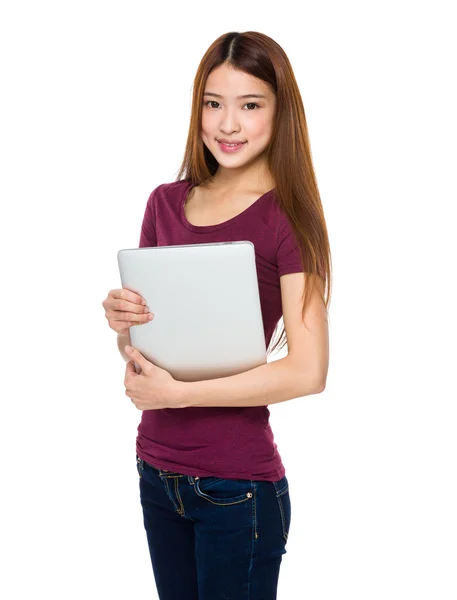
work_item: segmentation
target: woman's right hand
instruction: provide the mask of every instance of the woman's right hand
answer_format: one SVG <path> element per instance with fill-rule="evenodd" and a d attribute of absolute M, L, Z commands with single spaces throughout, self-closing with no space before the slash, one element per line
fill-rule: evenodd
<path fill-rule="evenodd" d="M 129 335 L 129 327 L 150 322 L 154 315 L 150 313 L 145 301 L 141 296 L 126 288 L 110 290 L 107 297 L 102 304 L 105 310 L 105 316 L 108 321 L 109 327 L 121 335 Z"/>

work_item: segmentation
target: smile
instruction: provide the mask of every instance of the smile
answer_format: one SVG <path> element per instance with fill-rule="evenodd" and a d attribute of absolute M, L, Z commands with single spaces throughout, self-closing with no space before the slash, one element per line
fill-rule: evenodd
<path fill-rule="evenodd" d="M 218 141 L 218 143 L 223 151 L 228 153 L 232 153 L 237 151 L 246 144 L 246 142 L 242 143 L 232 144 L 223 143 Z"/>

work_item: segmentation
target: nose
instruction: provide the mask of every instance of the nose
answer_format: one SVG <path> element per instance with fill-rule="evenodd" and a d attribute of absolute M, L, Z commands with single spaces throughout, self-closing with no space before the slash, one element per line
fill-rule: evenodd
<path fill-rule="evenodd" d="M 234 133 L 239 132 L 240 128 L 236 114 L 236 109 L 230 110 L 221 111 L 221 117 L 220 124 L 219 128 L 222 134 L 226 135 L 228 137 Z"/>

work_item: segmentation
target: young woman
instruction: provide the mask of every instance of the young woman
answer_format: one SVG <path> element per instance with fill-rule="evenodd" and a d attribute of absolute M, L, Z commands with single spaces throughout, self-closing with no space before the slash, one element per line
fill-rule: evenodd
<path fill-rule="evenodd" d="M 249 240 L 254 244 L 266 345 L 270 354 L 287 335 L 288 356 L 234 376 L 198 382 L 179 382 L 130 347 L 129 327 L 148 322 L 155 307 L 145 307 L 143 299 L 128 289 L 111 290 L 103 304 L 110 327 L 118 333 L 118 348 L 126 361 L 125 392 L 142 412 L 136 443 L 136 457 L 145 530 L 160 600 L 275 600 L 280 566 L 288 538 L 291 516 L 289 485 L 270 425 L 268 405 L 321 392 L 325 386 L 329 358 L 327 317 L 330 294 L 330 251 L 326 225 L 313 167 L 303 105 L 289 60 L 280 46 L 267 36 L 257 32 L 230 32 L 217 39 L 204 54 L 195 78 L 190 126 L 184 160 L 176 180 L 154 188 L 146 204 L 139 247 Z M 270 349 L 270 342 L 282 315 L 285 327 L 278 342 Z M 132 362 L 139 363 L 142 372 L 137 375 Z"/>

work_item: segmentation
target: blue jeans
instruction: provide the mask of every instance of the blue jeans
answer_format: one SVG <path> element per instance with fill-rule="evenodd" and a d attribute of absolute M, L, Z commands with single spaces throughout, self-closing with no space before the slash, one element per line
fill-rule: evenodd
<path fill-rule="evenodd" d="M 192 476 L 158 469 L 137 456 L 136 460 L 143 517 L 155 581 L 160 600 L 276 600 L 279 571 L 288 536 L 291 518 L 291 507 L 288 482 L 286 476 L 277 482 Z"/>

